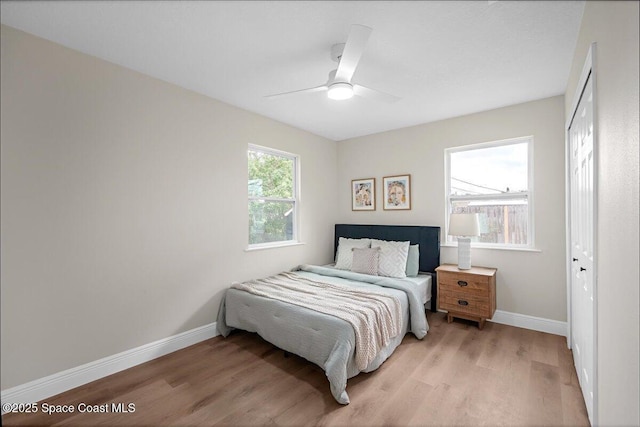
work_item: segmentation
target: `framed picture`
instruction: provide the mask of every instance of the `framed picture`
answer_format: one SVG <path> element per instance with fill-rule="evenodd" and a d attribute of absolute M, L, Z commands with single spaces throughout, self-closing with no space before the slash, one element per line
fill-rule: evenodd
<path fill-rule="evenodd" d="M 385 210 L 407 210 L 411 209 L 411 198 L 410 175 L 399 175 L 397 176 L 389 176 L 383 178 L 383 195 L 384 199 L 383 208 Z"/>
<path fill-rule="evenodd" d="M 371 211 L 375 210 L 375 178 L 368 178 L 366 179 L 352 180 L 351 184 L 352 200 L 352 211 Z"/>

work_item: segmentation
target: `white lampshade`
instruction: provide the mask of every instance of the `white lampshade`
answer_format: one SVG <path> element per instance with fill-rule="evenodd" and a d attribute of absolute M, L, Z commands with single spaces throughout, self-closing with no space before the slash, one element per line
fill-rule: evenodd
<path fill-rule="evenodd" d="M 455 236 L 479 236 L 479 222 L 477 213 L 451 213 L 450 216 L 448 234 Z"/>

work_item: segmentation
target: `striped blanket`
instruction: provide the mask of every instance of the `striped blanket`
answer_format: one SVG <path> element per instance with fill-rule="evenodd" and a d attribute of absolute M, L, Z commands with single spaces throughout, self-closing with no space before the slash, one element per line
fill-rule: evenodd
<path fill-rule="evenodd" d="M 402 315 L 400 302 L 396 297 L 385 294 L 372 287 L 366 289 L 327 283 L 309 279 L 293 272 L 286 272 L 271 277 L 235 284 L 231 287 L 256 295 L 273 299 L 303 307 L 339 318 L 351 324 L 354 330 L 356 347 L 354 356 L 358 369 L 364 370 L 382 348 L 401 332 Z"/>

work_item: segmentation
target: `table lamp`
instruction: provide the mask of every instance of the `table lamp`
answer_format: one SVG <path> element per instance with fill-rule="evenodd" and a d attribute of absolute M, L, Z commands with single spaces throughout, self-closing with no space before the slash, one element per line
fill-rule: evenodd
<path fill-rule="evenodd" d="M 479 236 L 479 228 L 478 213 L 450 213 L 448 234 L 454 236 L 458 236 L 458 268 L 461 270 L 467 270 L 471 268 L 470 253 L 470 248 L 471 236 Z"/>

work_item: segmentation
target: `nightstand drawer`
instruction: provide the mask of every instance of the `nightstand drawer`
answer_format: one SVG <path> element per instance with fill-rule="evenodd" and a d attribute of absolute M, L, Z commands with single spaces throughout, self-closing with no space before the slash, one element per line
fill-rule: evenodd
<path fill-rule="evenodd" d="M 488 298 L 476 298 L 472 296 L 461 293 L 449 292 L 443 292 L 440 296 L 440 308 L 446 310 L 476 315 L 482 317 L 490 318 L 492 314 L 490 310 L 490 303 Z"/>
<path fill-rule="evenodd" d="M 489 283 L 487 278 L 477 278 L 473 276 L 459 275 L 443 273 L 439 273 L 441 276 L 439 282 L 442 289 L 448 289 L 454 291 L 458 290 L 475 295 L 488 295 L 488 289 Z"/>

